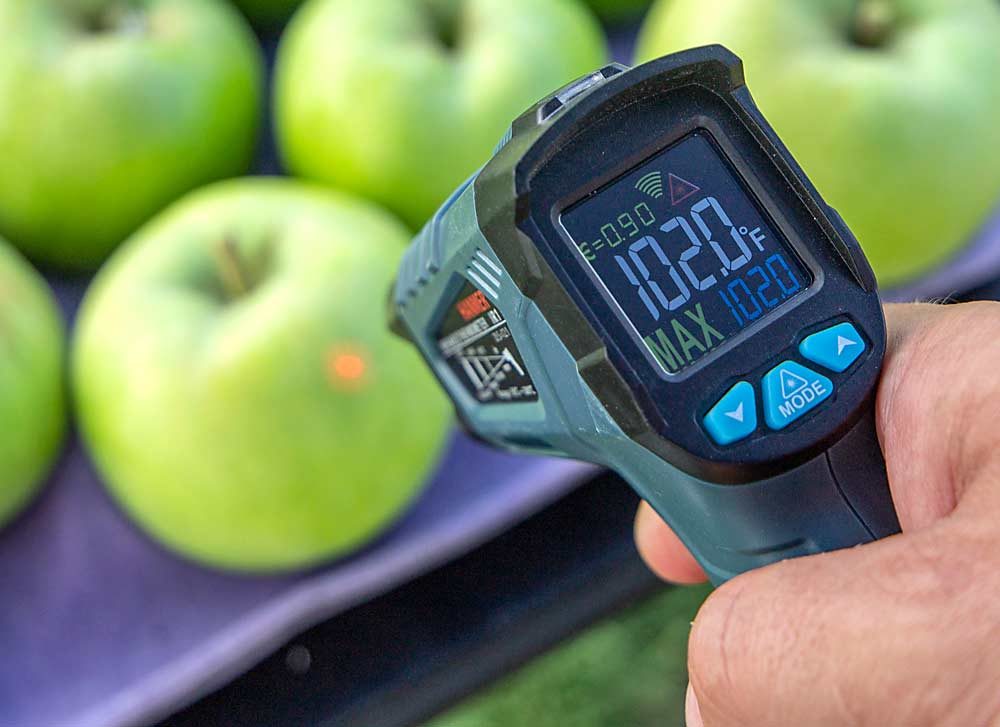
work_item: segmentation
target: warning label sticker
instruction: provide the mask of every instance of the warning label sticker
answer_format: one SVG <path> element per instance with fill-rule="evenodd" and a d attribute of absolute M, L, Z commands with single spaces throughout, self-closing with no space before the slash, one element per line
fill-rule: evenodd
<path fill-rule="evenodd" d="M 538 394 L 505 319 L 484 294 L 467 281 L 447 314 L 438 333 L 438 346 L 442 355 L 473 397 L 485 404 L 537 401 Z"/>

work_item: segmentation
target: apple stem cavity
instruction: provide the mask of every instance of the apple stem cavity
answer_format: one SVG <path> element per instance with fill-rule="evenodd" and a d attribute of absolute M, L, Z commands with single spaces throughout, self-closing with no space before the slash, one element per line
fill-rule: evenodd
<path fill-rule="evenodd" d="M 458 15 L 460 11 L 453 0 L 423 0 L 426 9 L 430 17 L 431 28 L 434 36 L 442 48 L 450 52 L 454 51 L 458 48 L 460 41 L 460 35 Z"/>
<path fill-rule="evenodd" d="M 878 48 L 884 46 L 890 38 L 896 19 L 896 15 L 893 7 L 892 0 L 857 0 L 854 13 L 851 34 L 852 41 L 857 45 L 866 48 Z"/>
<path fill-rule="evenodd" d="M 236 300 L 247 295 L 253 288 L 254 282 L 246 261 L 243 256 L 235 239 L 231 236 L 227 235 L 220 240 L 214 248 L 214 254 L 219 275 L 226 298 L 230 301 Z"/>
<path fill-rule="evenodd" d="M 93 35 L 102 35 L 118 33 L 125 35 L 144 35 L 148 28 L 148 20 L 146 14 L 137 7 L 128 7 L 114 6 L 110 8 L 98 9 L 82 14 L 79 21 L 84 32 Z"/>

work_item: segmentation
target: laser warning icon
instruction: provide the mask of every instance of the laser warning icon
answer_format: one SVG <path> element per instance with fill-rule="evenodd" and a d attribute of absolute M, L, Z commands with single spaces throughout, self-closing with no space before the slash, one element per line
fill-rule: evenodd
<path fill-rule="evenodd" d="M 479 354 L 473 349 L 461 356 L 462 367 L 478 392 L 482 392 L 495 387 L 507 377 L 505 376 L 513 371 L 519 376 L 524 376 L 525 373 L 515 356 L 506 347 L 501 353 L 494 348 L 491 352 Z"/>
<path fill-rule="evenodd" d="M 674 206 L 685 200 L 699 191 L 700 187 L 672 173 L 669 173 L 668 181 L 671 200 L 671 205 Z"/>

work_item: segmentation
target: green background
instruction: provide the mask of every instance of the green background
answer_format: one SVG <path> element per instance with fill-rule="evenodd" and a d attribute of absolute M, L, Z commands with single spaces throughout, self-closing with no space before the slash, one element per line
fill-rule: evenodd
<path fill-rule="evenodd" d="M 540 658 L 459 707 L 429 723 L 426 727 L 663 727 L 683 724 L 683 703 L 687 684 L 686 665 L 686 645 L 692 619 L 711 589 L 705 586 L 670 588 L 626 610 Z"/>

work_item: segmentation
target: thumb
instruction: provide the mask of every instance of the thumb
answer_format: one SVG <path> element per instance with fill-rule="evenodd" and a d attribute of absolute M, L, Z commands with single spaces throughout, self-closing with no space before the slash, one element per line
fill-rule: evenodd
<path fill-rule="evenodd" d="M 986 646 L 1000 639 L 1000 608 L 996 606 L 1000 583 L 993 524 L 977 520 L 971 508 L 914 534 L 897 536 L 868 546 L 789 561 L 738 577 L 715 592 L 705 603 L 694 622 L 689 649 L 689 673 L 697 704 L 696 713 L 708 727 L 757 725 L 798 727 L 802 725 L 957 726 L 996 724 L 1000 716 L 1000 655 Z"/>
<path fill-rule="evenodd" d="M 979 304 L 960 306 L 895 306 L 887 309 L 891 339 L 879 396 L 879 428 L 894 498 L 904 533 L 857 548 L 788 561 L 740 576 L 716 591 L 698 613 L 690 639 L 689 670 L 700 714 L 708 727 L 751 724 L 772 727 L 807 725 L 1000 725 L 1000 654 L 987 646 L 1000 640 L 1000 535 L 996 525 L 1000 511 L 1000 453 L 996 446 L 995 416 L 1000 407 L 1000 387 L 995 383 L 1000 306 Z"/>

